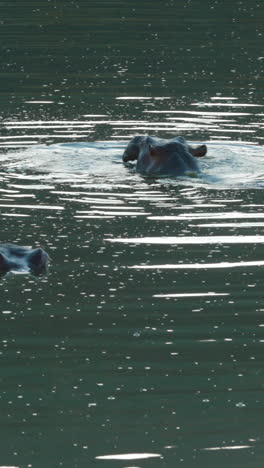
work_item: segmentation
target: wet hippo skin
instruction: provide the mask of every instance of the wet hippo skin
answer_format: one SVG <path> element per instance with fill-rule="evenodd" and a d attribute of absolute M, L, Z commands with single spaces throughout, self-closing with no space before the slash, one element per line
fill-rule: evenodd
<path fill-rule="evenodd" d="M 168 140 L 156 138 L 148 136 L 135 136 L 129 143 L 123 155 L 123 162 L 137 161 L 136 168 L 137 171 L 143 174 L 156 176 L 163 175 L 181 175 L 187 172 L 199 172 L 199 166 L 197 160 L 197 158 L 205 156 L 207 149 L 206 145 L 202 145 L 194 148 L 187 144 L 187 143 L 183 137 L 178 137 Z"/>
<path fill-rule="evenodd" d="M 41 248 L 32 249 L 11 244 L 0 244 L 0 274 L 4 274 L 11 270 L 16 271 L 29 271 L 36 275 L 38 275 L 45 272 L 47 268 L 49 257 L 47 253 Z"/>

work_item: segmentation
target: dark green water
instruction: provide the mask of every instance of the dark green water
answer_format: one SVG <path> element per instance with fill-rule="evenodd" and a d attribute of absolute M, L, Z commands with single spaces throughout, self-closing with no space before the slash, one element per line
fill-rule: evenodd
<path fill-rule="evenodd" d="M 0 421 L 1 426 L 0 467 L 37 468 L 84 468 L 92 466 L 116 468 L 197 467 L 257 468 L 263 466 L 264 314 L 263 277 L 264 257 L 263 84 L 263 4 L 259 1 L 127 1 L 17 1 L 1 2 L 0 33 L 1 66 L 0 75 L 1 111 L 0 196 L 1 242 L 44 247 L 52 259 L 48 276 L 10 273 L 1 278 Z M 201 161 L 202 174 L 195 178 L 149 180 L 121 164 L 122 151 L 133 134 L 148 134 L 164 137 L 183 135 L 190 141 L 202 141 L 208 144 L 208 156 Z"/>

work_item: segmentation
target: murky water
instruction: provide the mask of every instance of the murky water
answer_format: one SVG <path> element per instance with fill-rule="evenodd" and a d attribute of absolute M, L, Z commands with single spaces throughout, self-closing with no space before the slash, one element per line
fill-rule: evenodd
<path fill-rule="evenodd" d="M 0 76 L 2 100 L 0 148 L 0 194 L 1 242 L 44 247 L 52 259 L 48 274 L 37 278 L 27 273 L 9 273 L 1 278 L 0 320 L 2 333 L 0 391 L 1 436 L 0 467 L 51 467 L 80 468 L 89 466 L 131 468 L 224 466 L 257 468 L 263 466 L 263 351 L 264 341 L 263 256 L 264 232 L 263 108 L 262 5 L 258 1 L 185 3 L 167 2 L 99 2 L 90 5 L 85 1 L 39 2 L 23 1 L 2 5 L 2 42 L 3 66 Z M 206 142 L 209 154 L 200 160 L 201 173 L 195 177 L 149 179 L 138 175 L 133 166 L 125 168 L 120 157 L 128 141 L 134 134 L 149 134 L 165 138 L 183 134 L 189 142 Z"/>

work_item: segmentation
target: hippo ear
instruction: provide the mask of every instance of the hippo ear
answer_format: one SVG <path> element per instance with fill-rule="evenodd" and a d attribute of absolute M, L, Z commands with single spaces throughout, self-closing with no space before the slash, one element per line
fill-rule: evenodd
<path fill-rule="evenodd" d="M 0 271 L 6 270 L 5 271 L 9 269 L 8 263 L 6 257 L 2 254 L 0 252 Z"/>
<path fill-rule="evenodd" d="M 43 266 L 46 263 L 47 259 L 47 254 L 40 248 L 36 248 L 31 251 L 28 257 L 30 265 L 30 266 L 35 267 Z"/>
<path fill-rule="evenodd" d="M 0 269 L 4 263 L 4 257 L 0 252 Z"/>
<path fill-rule="evenodd" d="M 190 151 L 193 156 L 197 157 L 201 157 L 205 156 L 206 152 L 207 154 L 207 149 L 206 145 L 202 145 L 200 146 L 199 146 L 195 148 L 191 148 Z"/>

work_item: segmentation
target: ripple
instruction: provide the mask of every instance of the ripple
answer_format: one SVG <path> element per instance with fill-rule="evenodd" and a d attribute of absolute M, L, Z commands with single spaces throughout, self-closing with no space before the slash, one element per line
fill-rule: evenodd
<path fill-rule="evenodd" d="M 205 269 L 236 268 L 243 267 L 260 266 L 264 266 L 264 260 L 258 260 L 260 261 L 236 262 L 230 262 L 208 263 L 200 263 L 178 264 L 171 264 L 149 265 L 135 265 L 127 268 L 138 269 Z"/>
<path fill-rule="evenodd" d="M 158 458 L 162 458 L 162 456 L 161 454 L 149 453 L 129 453 L 127 454 L 122 454 L 104 455 L 95 457 L 96 459 L 107 460 L 134 460 L 139 459 Z"/>
<path fill-rule="evenodd" d="M 247 222 L 238 222 L 222 223 L 218 222 L 220 223 L 212 223 L 198 224 L 194 224 L 196 225 L 189 224 L 189 227 L 197 227 L 202 228 L 200 227 L 213 228 L 224 228 L 222 227 L 229 228 L 241 228 L 260 227 L 264 227 L 264 223 L 262 222 L 251 222 L 253 223 Z"/>
<path fill-rule="evenodd" d="M 111 242 L 129 243 L 136 244 L 194 244 L 192 245 L 199 244 L 245 244 L 243 243 L 251 244 L 264 243 L 264 236 L 259 235 L 245 236 L 213 236 L 205 237 L 201 236 L 185 237 L 153 237 L 131 238 L 107 238 L 104 240 Z"/>
<path fill-rule="evenodd" d="M 214 106 L 223 107 L 221 106 L 228 107 L 262 107 L 264 106 L 260 104 L 244 103 L 230 103 L 224 102 L 226 103 L 220 102 L 212 102 L 214 103 L 206 102 L 202 102 L 198 103 L 194 103 L 190 105 L 199 107 L 203 106 L 208 107 L 216 107 Z"/>
<path fill-rule="evenodd" d="M 20 468 L 17 466 L 15 466 L 11 465 L 13 466 L 7 465 L 1 465 L 0 468 Z"/>
<path fill-rule="evenodd" d="M 217 296 L 228 296 L 231 294 L 227 293 L 219 293 L 211 292 L 207 292 L 205 293 L 183 293 L 161 294 L 157 294 L 153 295 L 153 297 L 160 298 L 179 298 L 198 297 Z"/>
<path fill-rule="evenodd" d="M 30 215 L 26 214 L 9 213 L 1 213 L 0 216 L 18 217 L 22 217 L 20 218 L 26 217 L 30 217 Z"/>
<path fill-rule="evenodd" d="M 25 103 L 30 104 L 51 104 L 55 103 L 55 101 L 47 100 L 32 100 L 28 101 L 24 101 Z"/>
<path fill-rule="evenodd" d="M 109 211 L 97 210 L 93 210 L 91 211 L 87 211 L 87 215 L 102 215 L 121 216 L 145 216 L 149 214 L 149 213 L 140 212 L 134 211 L 126 211 L 128 212 L 122 211 Z M 77 218 L 81 217 L 85 217 L 86 216 L 78 215 L 73 216 Z"/>
<path fill-rule="evenodd" d="M 227 450 L 238 450 L 251 448 L 254 446 L 250 445 L 239 445 L 235 446 L 225 446 L 213 447 L 203 448 L 199 450 L 210 451 Z"/>
<path fill-rule="evenodd" d="M 0 207 L 4 207 L 19 208 L 34 209 L 53 210 L 64 210 L 64 207 L 60 206 L 44 205 L 39 204 L 37 205 L 26 205 L 4 204 L 0 204 Z"/>
<path fill-rule="evenodd" d="M 100 187 L 106 187 L 108 181 L 112 180 L 111 189 L 115 187 L 127 186 L 127 182 L 139 183 L 142 179 L 138 174 L 124 166 L 122 162 L 122 153 L 128 141 L 116 141 L 93 142 L 55 143 L 51 145 L 37 145 L 17 150 L 1 155 L 1 163 L 3 168 L 7 167 L 8 173 L 14 176 L 20 172 L 31 171 L 38 174 L 40 180 L 50 179 L 63 182 L 70 182 L 70 178 L 75 179 L 75 186 L 79 179 L 82 183 L 82 188 L 95 186 Z M 236 188 L 242 186 L 261 186 L 264 182 L 262 163 L 262 147 L 253 145 L 252 142 L 244 142 L 216 143 L 208 142 L 208 156 L 200 161 L 201 172 L 198 178 L 185 177 L 172 179 L 167 177 L 163 179 L 162 183 L 167 184 L 169 179 L 178 185 L 187 183 L 196 186 L 212 185 L 223 188 L 228 187 Z M 152 194 L 152 200 L 156 197 L 165 200 L 172 199 L 165 194 Z M 144 199 L 144 195 L 130 193 L 128 197 L 133 198 Z M 129 126 L 138 127 L 139 123 L 135 121 L 129 121 Z M 167 123 L 162 122 L 163 130 L 169 128 Z M 119 121 L 112 121 L 111 125 L 120 125 Z M 26 123 L 34 128 L 35 122 Z M 47 124 L 49 126 L 56 126 L 55 122 Z M 4 144 L 16 144 L 7 140 Z M 45 137 L 38 132 L 37 137 Z M 151 128 L 148 122 L 147 133 Z M 22 129 L 21 122 L 16 124 Z M 72 125 L 72 121 L 67 121 L 68 125 Z M 162 179 L 155 181 L 158 185 Z M 157 125 L 150 124 L 157 129 Z M 43 126 L 41 122 L 38 128 Z M 145 198 L 150 196 L 146 193 Z M 240 128 L 235 131 L 244 130 Z"/>
<path fill-rule="evenodd" d="M 198 219 L 196 220 L 203 219 L 235 219 L 260 218 L 264 218 L 264 213 L 260 213 L 258 212 L 254 213 L 238 212 L 220 212 L 216 213 L 196 213 L 175 215 L 155 216 L 151 216 L 147 219 L 163 221 L 174 220 L 193 220 Z"/>
<path fill-rule="evenodd" d="M 193 111 L 187 110 L 189 111 L 175 110 L 146 110 L 145 113 L 158 114 L 183 114 L 196 115 L 217 116 L 226 116 L 230 117 L 235 116 L 246 116 L 251 115 L 250 113 L 240 112 L 229 112 L 231 111 L 226 112 L 222 112 L 202 111 L 204 110 L 197 111 Z"/>

